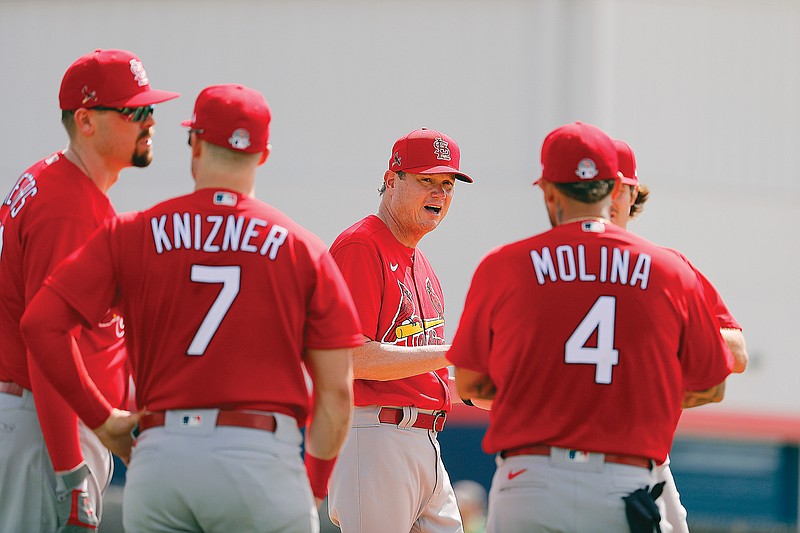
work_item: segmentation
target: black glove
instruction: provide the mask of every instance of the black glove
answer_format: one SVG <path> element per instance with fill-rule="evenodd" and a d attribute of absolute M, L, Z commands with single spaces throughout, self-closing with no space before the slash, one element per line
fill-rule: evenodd
<path fill-rule="evenodd" d="M 631 533 L 661 533 L 660 524 L 661 516 L 655 501 L 662 493 L 665 482 L 661 482 L 654 485 L 651 491 L 648 487 L 639 489 L 624 497 L 626 517 L 630 527 Z"/>

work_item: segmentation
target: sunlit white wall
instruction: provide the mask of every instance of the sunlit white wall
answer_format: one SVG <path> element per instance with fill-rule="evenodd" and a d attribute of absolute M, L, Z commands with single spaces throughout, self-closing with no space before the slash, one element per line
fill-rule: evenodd
<path fill-rule="evenodd" d="M 195 95 L 208 84 L 240 82 L 263 91 L 273 108 L 272 157 L 260 171 L 257 196 L 277 206 L 330 243 L 341 229 L 377 208 L 377 191 L 394 139 L 420 126 L 443 130 L 461 144 L 463 169 L 476 178 L 474 185 L 460 184 L 448 218 L 420 244 L 436 267 L 445 288 L 449 339 L 455 332 L 471 274 L 483 254 L 495 246 L 548 228 L 540 192 L 530 185 L 539 172 L 539 147 L 548 130 L 575 119 L 593 123 L 631 144 L 637 153 L 640 178 L 653 192 L 642 218 L 629 227 L 654 241 L 682 250 L 712 279 L 745 329 L 753 362 L 745 375 L 731 377 L 725 403 L 703 409 L 772 411 L 800 414 L 800 398 L 796 385 L 800 371 L 794 315 L 800 296 L 796 154 L 800 145 L 800 4 L 793 0 L 502 0 L 306 1 L 270 0 L 72 1 L 0 0 L 0 189 L 7 190 L 26 166 L 66 145 L 56 98 L 62 74 L 75 58 L 96 48 L 127 48 L 141 56 L 153 87 L 183 92 L 183 98 L 158 106 L 154 162 L 147 170 L 127 169 L 110 194 L 119 211 L 139 209 L 192 189 L 185 130 L 178 123 L 191 115 Z"/>

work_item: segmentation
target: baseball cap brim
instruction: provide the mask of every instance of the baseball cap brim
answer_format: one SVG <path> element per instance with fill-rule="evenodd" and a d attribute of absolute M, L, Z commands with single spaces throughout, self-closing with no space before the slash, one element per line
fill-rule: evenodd
<path fill-rule="evenodd" d="M 405 172 L 416 174 L 432 174 L 449 173 L 454 174 L 456 179 L 469 183 L 473 183 L 473 179 L 458 170 L 448 166 L 437 166 L 433 167 L 420 167 L 404 169 Z"/>
<path fill-rule="evenodd" d="M 624 184 L 633 186 L 637 186 L 638 184 L 638 180 L 639 179 L 626 177 L 620 173 L 620 181 Z"/>
<path fill-rule="evenodd" d="M 106 103 L 105 105 L 113 107 L 138 107 L 157 104 L 179 97 L 180 93 L 168 91 L 151 89 L 152 90 L 143 91 L 130 97 Z"/>

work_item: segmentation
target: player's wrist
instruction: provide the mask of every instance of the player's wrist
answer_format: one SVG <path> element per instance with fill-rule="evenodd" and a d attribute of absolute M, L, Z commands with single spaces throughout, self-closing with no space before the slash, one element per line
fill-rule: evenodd
<path fill-rule="evenodd" d="M 306 451 L 305 454 L 305 463 L 307 474 L 313 494 L 316 498 L 323 499 L 327 495 L 328 489 L 328 482 L 337 459 L 337 456 L 330 459 L 322 459 L 315 457 Z"/>
<path fill-rule="evenodd" d="M 85 482 L 90 473 L 88 465 L 84 462 L 79 465 L 75 468 L 69 471 L 61 471 L 56 473 L 56 491 L 60 493 L 70 491 L 77 488 L 82 488 L 85 484 Z"/>

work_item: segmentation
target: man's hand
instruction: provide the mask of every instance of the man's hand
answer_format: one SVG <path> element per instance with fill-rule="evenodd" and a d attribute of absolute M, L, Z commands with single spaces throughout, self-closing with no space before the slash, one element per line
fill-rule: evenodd
<path fill-rule="evenodd" d="M 112 409 L 111 413 L 104 423 L 93 430 L 103 444 L 107 448 L 115 455 L 121 459 L 126 466 L 129 462 L 133 443 L 132 431 L 138 422 L 140 414 L 116 409 Z"/>
<path fill-rule="evenodd" d="M 56 500 L 58 523 L 57 533 L 84 533 L 97 530 L 99 523 L 99 518 L 96 514 L 89 497 L 87 477 L 90 473 L 88 466 L 84 463 L 76 470 L 69 472 L 56 472 Z"/>

